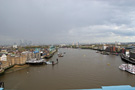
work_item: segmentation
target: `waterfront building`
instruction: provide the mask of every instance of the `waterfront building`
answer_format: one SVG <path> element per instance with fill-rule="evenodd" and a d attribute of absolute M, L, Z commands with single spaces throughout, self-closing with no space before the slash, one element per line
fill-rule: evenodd
<path fill-rule="evenodd" d="M 98 45 L 97 48 L 98 46 L 97 50 L 98 48 L 99 50 L 103 50 L 103 45 Z M 95 50 L 96 48 L 94 47 Z"/>
<path fill-rule="evenodd" d="M 7 61 L 7 55 L 5 54 L 0 54 L 0 61 Z"/>
<path fill-rule="evenodd" d="M 0 53 L 4 54 L 8 54 L 8 53 L 7 49 L 2 49 Z"/>
<path fill-rule="evenodd" d="M 105 49 L 109 46 L 105 44 L 103 46 L 103 50 L 107 50 Z"/>
<path fill-rule="evenodd" d="M 10 67 L 14 65 L 21 65 L 25 64 L 26 61 L 28 56 L 26 55 L 28 54 L 21 53 L 23 54 L 13 56 L 9 55 L 8 54 L 5 58 L 5 54 L 3 59 L 0 59 L 1 65 L 2 68 L 5 69 Z"/>
<path fill-rule="evenodd" d="M 135 51 L 133 46 L 129 46 L 129 47 L 124 48 L 123 51 L 125 55 L 125 56 L 129 57 L 133 57 L 134 55 L 134 51 Z"/>

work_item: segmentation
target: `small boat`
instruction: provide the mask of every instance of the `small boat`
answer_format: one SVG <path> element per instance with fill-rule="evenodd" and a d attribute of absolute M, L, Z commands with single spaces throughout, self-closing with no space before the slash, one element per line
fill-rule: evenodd
<path fill-rule="evenodd" d="M 61 53 L 57 55 L 60 57 L 62 57 L 65 56 Z"/>
<path fill-rule="evenodd" d="M 51 61 L 48 61 L 44 63 L 48 65 L 51 64 L 53 63 Z"/>
<path fill-rule="evenodd" d="M 44 63 L 44 59 L 39 59 L 38 61 L 35 57 L 35 59 L 33 59 L 26 61 L 26 64 L 43 64 Z"/>
<path fill-rule="evenodd" d="M 45 61 L 45 64 L 50 65 L 54 65 L 58 63 L 58 62 L 51 61 L 47 61 L 46 63 Z"/>

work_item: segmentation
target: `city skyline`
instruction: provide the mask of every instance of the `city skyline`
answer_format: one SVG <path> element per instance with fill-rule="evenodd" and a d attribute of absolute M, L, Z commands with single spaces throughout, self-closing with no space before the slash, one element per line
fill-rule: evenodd
<path fill-rule="evenodd" d="M 1 30 L 0 37 L 0 44 L 13 44 L 14 42 L 19 43 L 21 39 L 22 40 L 26 40 L 28 44 L 29 43 L 38 44 L 57 44 L 78 42 L 81 43 L 92 43 L 109 42 L 113 42 L 117 41 L 122 42 L 134 42 L 135 36 L 135 15 L 134 17 L 135 11 L 134 0 L 128 0 L 130 1 L 124 0 L 115 1 L 111 0 L 65 0 L 54 0 L 56 1 L 50 0 L 40 0 L 42 1 L 34 0 L 25 0 L 21 1 L 15 0 L 0 0 L 0 32 Z"/>

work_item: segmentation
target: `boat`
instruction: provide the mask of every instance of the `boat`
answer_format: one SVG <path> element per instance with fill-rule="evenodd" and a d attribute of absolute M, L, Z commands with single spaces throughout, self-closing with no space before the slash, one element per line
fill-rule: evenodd
<path fill-rule="evenodd" d="M 122 60 L 128 63 L 135 64 L 135 60 L 134 60 L 130 58 L 124 54 L 122 53 L 120 56 Z"/>
<path fill-rule="evenodd" d="M 44 63 L 44 59 L 39 59 L 39 60 L 35 58 L 27 61 L 26 60 L 26 64 L 43 64 Z"/>
<path fill-rule="evenodd" d="M 51 61 L 48 61 L 44 63 L 48 65 L 51 64 L 53 63 Z"/>
<path fill-rule="evenodd" d="M 58 63 L 58 62 L 51 61 L 47 61 L 46 63 L 45 61 L 45 64 L 50 65 L 54 65 Z"/>
<path fill-rule="evenodd" d="M 123 64 L 119 66 L 119 69 L 126 71 L 132 74 L 135 74 L 135 65 L 129 64 Z"/>
<path fill-rule="evenodd" d="M 119 70 L 120 69 L 125 71 L 126 69 L 126 65 L 128 64 L 123 64 L 119 66 Z"/>
<path fill-rule="evenodd" d="M 62 57 L 65 56 L 61 53 L 57 55 L 60 57 Z"/>

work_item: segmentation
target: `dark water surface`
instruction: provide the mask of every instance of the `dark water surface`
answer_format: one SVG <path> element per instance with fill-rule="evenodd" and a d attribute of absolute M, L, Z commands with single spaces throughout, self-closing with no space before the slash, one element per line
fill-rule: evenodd
<path fill-rule="evenodd" d="M 50 90 L 69 89 L 81 89 L 100 88 L 101 86 L 120 85 L 128 85 L 135 86 L 135 75 L 133 75 L 127 72 L 119 70 L 118 66 L 124 63 L 120 58 L 119 56 L 109 55 L 102 55 L 98 53 L 95 53 L 97 52 L 92 50 L 76 49 L 60 49 L 61 52 L 66 52 L 66 54 L 62 57 L 59 58 L 59 63 L 53 66 L 51 65 L 47 65 L 31 66 L 22 70 L 21 70 L 3 75 L 4 76 L 0 76 L 0 81 L 4 81 L 5 83 L 5 88 L 7 89 L 26 90 Z M 51 59 L 51 60 L 56 61 L 57 56 L 57 52 Z"/>

